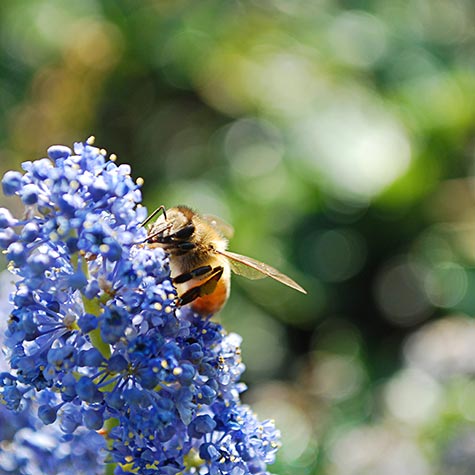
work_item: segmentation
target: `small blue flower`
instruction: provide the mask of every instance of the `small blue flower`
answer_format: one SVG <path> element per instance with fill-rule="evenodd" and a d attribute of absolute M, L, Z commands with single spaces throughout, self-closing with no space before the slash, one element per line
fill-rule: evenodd
<path fill-rule="evenodd" d="M 48 425 L 54 423 L 57 417 L 57 408 L 49 406 L 50 405 L 43 405 L 38 408 L 38 416 L 44 424 Z"/>
<path fill-rule="evenodd" d="M 199 439 L 203 437 L 204 435 L 212 432 L 216 428 L 216 423 L 209 415 L 205 414 L 206 415 L 200 415 L 195 418 L 191 422 L 188 426 L 188 432 L 191 437 Z"/>
<path fill-rule="evenodd" d="M 16 221 L 11 214 L 10 211 L 4 208 L 0 208 L 0 229 L 4 229 L 15 225 Z"/>
<path fill-rule="evenodd" d="M 37 203 L 39 198 L 40 190 L 38 186 L 34 184 L 26 184 L 21 190 L 21 191 L 20 195 L 22 200 L 25 205 L 32 205 Z"/>
<path fill-rule="evenodd" d="M 22 177 L 21 173 L 14 171 L 9 171 L 5 173 L 5 174 L 2 180 L 2 185 L 4 194 L 8 196 L 14 194 L 20 190 L 22 186 Z"/>
<path fill-rule="evenodd" d="M 47 152 L 49 157 L 55 161 L 62 158 L 65 159 L 69 157 L 72 153 L 72 151 L 69 147 L 61 145 L 53 145 L 48 148 Z"/>
<path fill-rule="evenodd" d="M 0 229 L 0 249 L 7 249 L 9 245 L 13 243 L 18 240 L 18 237 L 12 228 L 7 228 L 5 229 Z"/>

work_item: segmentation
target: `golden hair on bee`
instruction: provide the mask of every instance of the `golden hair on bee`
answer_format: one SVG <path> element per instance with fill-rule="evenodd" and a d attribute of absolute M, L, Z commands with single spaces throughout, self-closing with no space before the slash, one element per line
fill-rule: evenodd
<path fill-rule="evenodd" d="M 232 227 L 216 217 L 208 215 L 200 215 L 187 206 L 179 206 L 167 209 L 161 205 L 143 224 L 148 223 L 153 217 L 162 212 L 148 231 L 147 244 L 163 248 L 169 255 L 172 280 L 177 290 L 179 305 L 189 305 L 199 314 L 206 315 L 218 312 L 224 305 L 229 295 L 231 271 L 251 279 L 269 277 L 303 293 L 307 293 L 300 285 L 274 268 L 255 259 L 228 251 L 228 240 L 233 234 Z"/>

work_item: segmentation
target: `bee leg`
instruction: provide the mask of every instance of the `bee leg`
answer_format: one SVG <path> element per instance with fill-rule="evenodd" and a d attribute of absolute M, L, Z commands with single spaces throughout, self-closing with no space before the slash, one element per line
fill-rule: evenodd
<path fill-rule="evenodd" d="M 223 272 L 223 267 L 220 266 L 213 268 L 209 271 L 210 275 L 203 283 L 191 288 L 181 295 L 178 299 L 178 304 L 182 306 L 190 303 L 196 299 L 203 296 L 211 294 L 215 290 L 219 280 L 222 276 Z M 211 266 L 203 266 L 202 270 L 203 268 Z"/>
<path fill-rule="evenodd" d="M 196 268 L 189 272 L 181 274 L 173 278 L 173 283 L 178 284 L 184 283 L 195 278 L 205 276 L 210 273 L 213 269 L 211 266 L 207 265 L 208 266 L 204 266 Z"/>

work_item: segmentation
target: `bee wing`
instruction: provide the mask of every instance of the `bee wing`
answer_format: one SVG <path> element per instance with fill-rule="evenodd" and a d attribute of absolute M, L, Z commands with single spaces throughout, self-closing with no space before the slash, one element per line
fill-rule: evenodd
<path fill-rule="evenodd" d="M 289 277 L 269 265 L 248 257 L 228 251 L 220 251 L 216 250 L 216 252 L 228 258 L 233 272 L 253 280 L 266 277 L 270 277 L 288 286 L 305 294 L 308 294 L 303 288 Z"/>
<path fill-rule="evenodd" d="M 232 238 L 234 234 L 234 227 L 229 224 L 220 218 L 210 214 L 201 215 L 201 217 L 204 220 L 220 233 L 224 237 L 228 239 Z"/>

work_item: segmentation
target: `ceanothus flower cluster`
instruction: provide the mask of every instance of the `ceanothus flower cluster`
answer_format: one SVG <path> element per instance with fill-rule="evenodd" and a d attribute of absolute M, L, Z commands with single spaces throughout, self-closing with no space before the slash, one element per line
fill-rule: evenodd
<path fill-rule="evenodd" d="M 5 406 L 0 406 L 0 473 L 12 475 L 104 475 L 104 466 L 106 439 L 96 432 L 83 427 L 78 429 L 74 434 L 69 435 L 62 432 L 58 423 L 45 426 L 36 415 L 36 404 L 28 399 L 20 413 L 10 411 Z"/>
<path fill-rule="evenodd" d="M 95 147 L 90 142 L 75 144 L 74 151 L 62 145 L 48 148 L 48 158 L 23 163 L 24 173 L 8 171 L 2 181 L 4 194 L 19 196 L 25 207 L 24 215 L 17 219 L 6 209 L 0 209 L 0 245 L 16 278 L 8 324 L 4 337 L 10 369 L 0 374 L 0 401 L 10 410 L 23 411 L 36 406 L 39 419 L 50 428 L 59 427 L 70 442 L 90 433 L 107 442 L 107 461 L 116 465 L 113 473 L 226 475 L 267 474 L 267 464 L 272 463 L 279 444 L 278 433 L 270 421 L 260 423 L 248 407 L 240 403 L 240 393 L 246 388 L 239 380 L 244 368 L 240 357 L 239 336 L 225 333 L 219 324 L 176 307 L 176 293 L 171 281 L 167 258 L 163 250 L 146 246 L 146 231 L 141 225 L 147 213 L 141 205 L 140 183 L 132 181 L 129 165 L 116 165 L 114 156 L 106 158 L 106 152 Z M 68 473 L 58 466 L 39 468 L 45 473 Z M 75 441 L 87 452 L 84 443 Z"/>
<path fill-rule="evenodd" d="M 103 475 L 104 467 L 106 440 L 95 431 L 80 427 L 73 435 L 62 432 L 58 421 L 49 425 L 44 425 L 37 415 L 38 403 L 27 397 L 23 402 L 22 409 L 16 412 L 10 410 L 5 406 L 0 404 L 0 473 L 12 475 Z M 13 288 L 12 277 L 6 270 L 0 273 L 0 346 L 7 317 L 12 310 L 12 306 L 8 301 L 8 294 Z M 7 362 L 0 358 L 0 371 L 6 371 L 8 367 Z"/>

